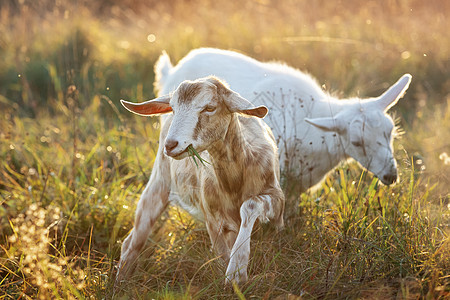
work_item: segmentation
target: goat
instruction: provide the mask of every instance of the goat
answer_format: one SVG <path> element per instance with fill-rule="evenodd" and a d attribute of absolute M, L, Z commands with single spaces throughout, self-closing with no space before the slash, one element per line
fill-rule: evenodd
<path fill-rule="evenodd" d="M 242 282 L 247 280 L 247 268 L 250 251 L 250 236 L 255 222 L 258 218 L 263 222 L 272 221 L 279 228 L 283 227 L 284 196 L 279 183 L 279 169 L 277 147 L 269 127 L 261 120 L 269 110 L 264 106 L 255 106 L 235 92 L 231 90 L 219 79 L 211 77 L 182 82 L 172 94 L 161 96 L 153 100 L 137 104 L 121 100 L 122 105 L 133 113 L 145 116 L 164 114 L 160 136 L 160 141 L 153 169 L 148 183 L 140 198 L 136 211 L 134 228 L 123 242 L 117 277 L 119 282 L 133 270 L 137 258 L 155 222 L 169 203 L 179 206 L 198 219 L 204 221 L 213 247 L 228 263 L 225 282 Z M 194 148 L 208 164 L 196 166 L 187 158 L 190 146 Z"/>
<path fill-rule="evenodd" d="M 210 75 L 218 76 L 227 81 L 231 88 L 256 105 L 264 104 L 272 111 L 266 122 L 272 130 L 278 145 L 280 156 L 280 164 L 285 178 L 294 178 L 298 192 L 304 192 L 320 183 L 326 174 L 332 170 L 342 161 L 353 158 L 380 179 L 383 184 L 390 185 L 397 181 L 397 164 L 393 154 L 393 139 L 394 121 L 385 113 L 401 98 L 408 87 L 412 76 L 406 73 L 380 97 L 364 100 L 358 98 L 339 100 L 324 92 L 312 77 L 291 67 L 277 63 L 263 63 L 236 52 L 209 48 L 194 49 L 173 68 L 167 53 L 163 52 L 155 65 L 155 88 L 165 93 L 170 92 L 180 81 Z"/>

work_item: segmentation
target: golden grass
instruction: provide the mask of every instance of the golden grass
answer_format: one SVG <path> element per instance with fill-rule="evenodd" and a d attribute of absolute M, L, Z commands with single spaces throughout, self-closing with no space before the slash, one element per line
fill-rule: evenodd
<path fill-rule="evenodd" d="M 175 62 L 193 48 L 207 46 L 238 50 L 261 60 L 280 60 L 313 74 L 327 90 L 345 96 L 376 96 L 403 73 L 412 73 L 413 81 L 406 95 L 394 109 L 404 134 L 394 143 L 401 173 L 401 181 L 395 187 L 385 187 L 353 164 L 339 168 L 316 192 L 301 195 L 298 203 L 289 203 L 285 219 L 287 227 L 279 233 L 269 226 L 258 226 L 253 234 L 249 282 L 238 288 L 223 287 L 225 267 L 209 249 L 210 243 L 205 228 L 174 208 L 164 214 L 140 259 L 138 269 L 124 290 L 113 296 L 120 299 L 133 298 L 191 299 L 218 298 L 308 299 L 313 298 L 341 299 L 345 298 L 386 299 L 447 298 L 450 292 L 450 241 L 449 236 L 450 132 L 449 63 L 450 39 L 448 35 L 450 2 L 442 0 L 360 1 L 208 1 L 77 1 L 7 1 L 0 5 L 0 213 L 0 299 L 37 298 L 112 298 L 114 266 L 118 259 L 122 239 L 132 227 L 135 205 L 151 171 L 157 147 L 159 125 L 157 119 L 131 117 L 120 109 L 117 101 L 122 98 L 141 100 L 153 97 L 153 64 L 164 48 Z"/>

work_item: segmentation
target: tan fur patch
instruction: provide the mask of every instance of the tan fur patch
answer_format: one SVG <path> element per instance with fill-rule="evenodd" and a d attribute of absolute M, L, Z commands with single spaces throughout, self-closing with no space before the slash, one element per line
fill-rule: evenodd
<path fill-rule="evenodd" d="M 178 101 L 181 103 L 189 103 L 193 101 L 194 98 L 198 96 L 201 91 L 203 86 L 205 85 L 200 82 L 196 82 L 192 83 L 184 83 L 179 86 L 178 91 Z"/>
<path fill-rule="evenodd" d="M 221 81 L 218 78 L 212 77 L 210 78 L 210 82 L 214 84 L 217 88 L 217 91 L 219 95 L 224 96 L 228 96 L 232 93 L 226 85 Z"/>

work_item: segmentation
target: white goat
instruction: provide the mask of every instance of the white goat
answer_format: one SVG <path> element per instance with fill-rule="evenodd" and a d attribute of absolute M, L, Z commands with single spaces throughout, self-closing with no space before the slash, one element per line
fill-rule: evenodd
<path fill-rule="evenodd" d="M 263 106 L 256 107 L 238 94 L 232 91 L 216 78 L 210 77 L 191 81 L 183 81 L 172 94 L 159 97 L 153 100 L 137 104 L 121 100 L 122 104 L 130 111 L 137 114 L 147 116 L 174 112 L 164 117 L 160 137 L 160 142 L 150 180 L 142 194 L 137 207 L 134 228 L 123 243 L 117 278 L 119 282 L 133 269 L 136 260 L 156 220 L 169 203 L 178 205 L 195 217 L 205 222 L 213 246 L 224 259 L 229 262 L 226 273 L 226 281 L 241 282 L 247 280 L 247 268 L 250 251 L 250 236 L 257 217 L 263 222 L 271 220 L 279 227 L 283 226 L 284 197 L 279 182 L 279 168 L 276 144 L 268 126 L 258 118 L 263 118 L 267 113 L 267 108 Z M 209 163 L 196 167 L 188 157 L 188 149 L 191 145 Z"/>
<path fill-rule="evenodd" d="M 272 111 L 266 121 L 273 131 L 279 148 L 281 168 L 286 177 L 295 179 L 297 190 L 302 193 L 322 181 L 325 175 L 342 161 L 351 157 L 377 176 L 384 184 L 389 185 L 397 181 L 397 165 L 393 155 L 392 134 L 394 127 L 393 121 L 386 113 L 402 96 L 408 87 L 412 76 L 407 73 L 380 97 L 364 100 L 358 98 L 339 100 L 322 91 L 319 85 L 308 75 L 285 65 L 274 63 L 262 63 L 239 53 L 216 49 L 203 48 L 192 51 L 179 62 L 177 66 L 173 67 L 167 54 L 163 52 L 155 66 L 156 79 L 155 88 L 164 94 L 172 91 L 181 81 L 211 75 L 219 76 L 228 82 L 231 88 L 256 105 L 264 104 Z"/>

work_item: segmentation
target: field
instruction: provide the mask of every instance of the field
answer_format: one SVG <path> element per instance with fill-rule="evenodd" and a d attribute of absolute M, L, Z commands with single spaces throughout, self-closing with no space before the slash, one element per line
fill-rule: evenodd
<path fill-rule="evenodd" d="M 210 299 L 450 299 L 450 92 L 450 2 L 445 0 L 328 1 L 274 0 L 231 1 L 193 0 L 146 1 L 132 0 L 71 1 L 67 0 L 9 0 L 0 2 L 0 299 Z M 390 112 L 395 116 L 399 134 L 394 144 L 401 180 L 394 186 L 384 186 L 353 162 L 341 166 L 327 178 L 318 190 L 290 199 L 285 217 L 286 228 L 279 233 L 269 225 L 256 225 L 252 238 L 249 282 L 239 287 L 224 287 L 225 267 L 210 249 L 210 242 L 204 226 L 177 209 L 171 207 L 158 223 L 141 256 L 137 270 L 122 289 L 113 294 L 114 273 L 123 240 L 132 227 L 135 207 L 152 169 L 159 135 L 159 119 L 133 116 L 120 107 L 119 99 L 143 100 L 153 98 L 153 64 L 164 49 L 175 63 L 192 49 L 205 46 L 236 50 L 258 59 L 283 61 L 316 77 L 326 90 L 341 97 L 359 96 L 377 96 L 404 73 L 412 73 L 413 81 L 405 96 Z"/>

